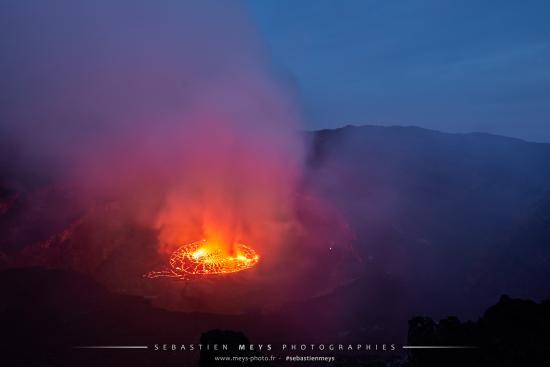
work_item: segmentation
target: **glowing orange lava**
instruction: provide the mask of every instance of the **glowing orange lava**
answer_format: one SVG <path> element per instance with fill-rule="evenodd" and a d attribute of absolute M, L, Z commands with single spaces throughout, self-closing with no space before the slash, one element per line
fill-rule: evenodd
<path fill-rule="evenodd" d="M 227 255 L 219 246 L 212 246 L 205 239 L 197 242 L 191 243 L 180 247 L 172 254 L 169 260 L 170 269 L 162 271 L 155 271 L 147 273 L 143 276 L 150 278 L 165 277 L 171 277 L 185 279 L 192 275 L 203 275 L 232 273 L 244 270 L 252 267 L 258 263 L 259 257 L 253 249 L 243 244 L 237 244 L 235 249 L 236 255 L 232 256 Z"/>

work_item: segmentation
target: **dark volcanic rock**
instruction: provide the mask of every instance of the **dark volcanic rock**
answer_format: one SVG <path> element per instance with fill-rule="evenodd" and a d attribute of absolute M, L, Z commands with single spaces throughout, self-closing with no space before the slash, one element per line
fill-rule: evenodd
<path fill-rule="evenodd" d="M 153 308 L 145 298 L 119 295 L 107 291 L 89 277 L 72 272 L 34 268 L 8 270 L 1 273 L 0 280 L 0 349 L 2 365 L 11 366 L 121 366 L 130 364 L 136 366 L 181 366 L 182 361 L 198 361 L 198 354 L 187 351 L 167 352 L 153 350 L 155 344 L 172 343 L 197 343 L 202 332 L 213 328 L 217 325 L 235 326 L 242 323 L 238 317 L 170 312 Z M 91 345 L 148 345 L 148 350 L 97 350 L 77 349 L 73 347 Z"/>

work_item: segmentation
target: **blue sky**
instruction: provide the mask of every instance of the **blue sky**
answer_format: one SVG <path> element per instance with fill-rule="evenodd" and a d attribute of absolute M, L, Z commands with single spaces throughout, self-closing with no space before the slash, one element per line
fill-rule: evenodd
<path fill-rule="evenodd" d="M 302 99 L 308 128 L 336 127 L 348 124 L 414 125 L 443 131 L 458 132 L 482 131 L 537 141 L 550 142 L 550 1 L 524 1 L 371 0 L 316 1 L 296 0 L 250 0 L 246 3 L 266 43 L 276 69 L 295 87 Z"/>

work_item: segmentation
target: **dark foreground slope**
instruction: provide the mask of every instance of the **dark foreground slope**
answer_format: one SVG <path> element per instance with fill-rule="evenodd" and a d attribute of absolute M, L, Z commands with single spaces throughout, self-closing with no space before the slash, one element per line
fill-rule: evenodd
<path fill-rule="evenodd" d="M 267 341 L 273 344 L 273 351 L 258 351 L 259 333 L 266 328 L 274 330 L 282 326 L 280 319 L 269 325 L 265 315 L 222 316 L 191 313 L 170 312 L 154 308 L 143 298 L 118 295 L 107 291 L 88 277 L 65 271 L 25 268 L 0 272 L 0 364 L 11 366 L 217 366 L 216 356 L 262 357 L 278 356 L 274 361 L 253 363 L 249 365 L 263 365 L 286 366 L 284 355 L 327 355 L 336 357 L 335 366 L 505 366 L 542 365 L 550 352 L 550 300 L 539 303 L 502 296 L 497 304 L 491 307 L 476 321 L 461 322 L 455 317 L 448 317 L 436 323 L 429 317 L 416 317 L 409 320 L 408 345 L 449 346 L 474 346 L 476 349 L 440 350 L 410 350 L 408 357 L 398 343 L 396 351 L 384 353 L 330 352 L 281 352 L 279 343 L 275 338 Z M 192 344 L 227 344 L 232 348 L 228 352 L 202 351 L 181 351 L 181 344 Z M 140 345 L 150 347 L 146 349 L 123 350 L 79 349 L 74 347 L 85 345 Z M 177 345 L 177 351 L 155 351 L 155 343 L 161 348 L 164 343 Z M 238 351 L 235 344 L 256 344 L 255 351 Z M 298 340 L 288 334 L 282 342 L 291 343 Z M 223 365 L 238 366 L 244 363 L 234 361 Z M 370 343 L 382 343 L 383 339 L 370 339 Z M 310 320 L 312 327 L 321 320 Z"/>
<path fill-rule="evenodd" d="M 248 329 L 243 317 L 170 312 L 154 308 L 143 298 L 115 294 L 107 291 L 96 282 L 86 276 L 72 272 L 34 268 L 8 270 L 0 273 L 0 325 L 0 364 L 7 366 L 169 366 L 194 365 L 198 359 L 198 353 L 189 351 L 166 352 L 153 350 L 153 344 L 173 343 L 180 344 L 199 343 L 201 332 L 219 327 Z M 74 346 L 108 345 L 150 346 L 145 350 L 98 350 L 78 349 Z"/>

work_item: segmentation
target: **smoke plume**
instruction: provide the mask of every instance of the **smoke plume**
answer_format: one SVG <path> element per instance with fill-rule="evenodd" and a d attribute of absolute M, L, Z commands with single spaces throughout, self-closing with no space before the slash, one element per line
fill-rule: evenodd
<path fill-rule="evenodd" d="M 0 263 L 22 266 L 35 265 L 69 269 L 89 274 L 112 290 L 151 297 L 156 305 L 172 309 L 223 312 L 284 308 L 290 302 L 329 293 L 352 277 L 349 255 L 349 230 L 327 204 L 304 185 L 305 135 L 301 130 L 301 117 L 293 89 L 274 76 L 269 57 L 244 6 L 237 1 L 105 0 L 78 2 L 70 0 L 3 1 L 0 5 L 0 73 L 3 83 L 0 92 L 0 195 L 4 185 L 18 194 L 5 200 L 0 196 L 0 210 L 9 213 L 1 218 Z M 243 243 L 254 249 L 260 260 L 256 266 L 232 276 L 179 281 L 143 278 L 144 273 L 166 270 L 171 254 L 181 246 L 204 239 L 234 258 Z"/>
<path fill-rule="evenodd" d="M 273 78 L 261 44 L 243 6 L 237 2 L 117 1 L 76 2 L 68 0 L 3 2 L 0 12 L 0 40 L 2 87 L 1 131 L 6 140 L 17 142 L 21 169 L 36 175 L 50 175 L 57 182 L 75 187 L 83 204 L 99 200 L 116 200 L 136 222 L 158 231 L 158 252 L 168 253 L 181 244 L 207 237 L 228 246 L 238 241 L 253 242 L 260 252 L 277 243 L 292 224 L 291 197 L 301 169 L 302 145 L 298 133 L 300 122 L 294 102 L 288 98 L 282 85 Z"/>

